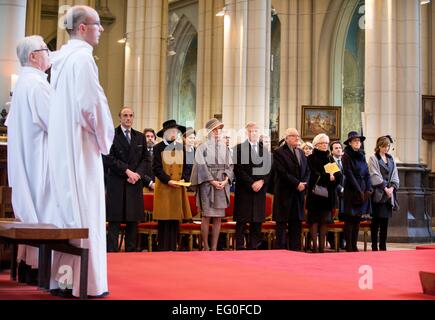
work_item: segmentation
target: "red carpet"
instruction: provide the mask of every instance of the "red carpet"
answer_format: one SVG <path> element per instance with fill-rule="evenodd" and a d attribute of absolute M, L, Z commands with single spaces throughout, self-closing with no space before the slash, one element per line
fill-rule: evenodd
<path fill-rule="evenodd" d="M 108 254 L 110 299 L 182 300 L 246 300 L 335 299 L 341 300 L 354 299 L 435 299 L 435 297 L 422 294 L 418 272 L 422 271 L 435 272 L 435 250 L 410 250 L 406 251 L 313 254 L 298 253 L 285 251 L 191 252 L 181 252 L 117 254 Z M 49 295 L 32 287 L 19 286 L 10 281 L 7 274 L 3 273 L 0 277 L 0 299 L 51 299 Z M 363 265 L 370 265 L 373 270 L 373 290 L 361 290 L 358 285 L 361 275 L 358 268 Z"/>

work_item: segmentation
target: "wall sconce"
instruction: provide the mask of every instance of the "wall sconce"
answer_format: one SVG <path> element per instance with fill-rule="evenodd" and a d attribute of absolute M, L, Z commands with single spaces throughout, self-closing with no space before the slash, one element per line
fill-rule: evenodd
<path fill-rule="evenodd" d="M 221 10 L 217 13 L 216 14 L 217 17 L 221 17 L 226 15 L 227 11 L 227 5 L 226 5 L 221 9 L 223 10 Z"/>
<path fill-rule="evenodd" d="M 117 41 L 117 42 L 121 44 L 125 44 L 128 40 L 128 34 L 126 33 L 124 37 L 124 38 L 121 39 Z"/>
<path fill-rule="evenodd" d="M 11 74 L 11 81 L 10 92 L 10 96 L 12 96 L 19 76 L 16 74 Z"/>

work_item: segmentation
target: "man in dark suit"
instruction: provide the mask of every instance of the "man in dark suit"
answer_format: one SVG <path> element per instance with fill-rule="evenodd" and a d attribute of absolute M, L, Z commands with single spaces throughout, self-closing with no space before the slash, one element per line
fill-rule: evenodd
<path fill-rule="evenodd" d="M 344 221 L 344 205 L 343 201 L 344 183 L 344 178 L 342 160 L 343 150 L 342 145 L 340 141 L 333 141 L 330 145 L 330 152 L 331 150 L 330 161 L 332 163 L 336 163 L 340 170 L 341 171 L 334 174 L 335 178 L 338 183 L 336 187 L 336 192 L 335 207 L 338 212 L 338 217 L 339 221 Z M 334 234 L 329 231 L 327 240 L 331 244 L 331 248 L 335 248 L 335 243 Z M 340 233 L 339 241 L 339 245 L 340 249 L 345 249 L 344 244 L 344 234 Z"/>
<path fill-rule="evenodd" d="M 271 169 L 271 154 L 259 141 L 259 133 L 258 127 L 255 123 L 251 122 L 246 125 L 247 140 L 234 148 L 233 156 L 234 168 L 234 172 L 237 182 L 235 186 L 235 196 L 233 217 L 236 222 L 236 249 L 241 250 L 245 248 L 244 241 L 245 240 L 244 233 L 245 225 L 249 222 L 249 249 L 257 249 L 261 243 L 261 229 L 262 223 L 265 219 L 266 207 L 266 194 L 267 186 Z"/>
<path fill-rule="evenodd" d="M 286 130 L 285 143 L 284 145 L 275 150 L 273 159 L 275 172 L 274 191 L 273 218 L 276 222 L 277 226 L 276 234 L 277 238 L 276 248 L 281 249 L 286 249 L 288 242 L 290 250 L 296 251 L 300 251 L 301 247 L 301 234 L 302 222 L 304 215 L 304 198 L 307 182 L 310 174 L 307 160 L 302 150 L 298 148 L 299 140 L 299 132 L 295 129 L 291 128 Z M 286 223 L 288 226 L 288 239 L 286 239 Z"/>
<path fill-rule="evenodd" d="M 108 170 L 108 177 L 106 194 L 107 204 L 107 220 L 109 223 L 107 241 L 107 248 L 108 252 L 118 252 L 118 242 L 120 223 L 126 223 L 125 236 L 125 251 L 130 252 L 137 251 L 136 244 L 137 226 L 138 221 L 143 219 L 144 215 L 143 196 L 143 192 L 145 172 L 145 150 L 146 144 L 145 137 L 142 133 L 132 129 L 134 114 L 130 108 L 124 107 L 119 114 L 121 124 L 115 130 L 115 137 L 109 155 L 104 157 L 104 163 Z"/>
<path fill-rule="evenodd" d="M 156 144 L 156 135 L 155 131 L 151 128 L 146 128 L 145 130 L 144 128 L 144 133 L 146 140 L 146 147 L 145 152 L 146 164 L 145 169 L 144 186 L 151 190 L 154 190 L 154 186 L 155 178 L 152 168 L 153 158 L 154 156 L 153 149 Z"/>

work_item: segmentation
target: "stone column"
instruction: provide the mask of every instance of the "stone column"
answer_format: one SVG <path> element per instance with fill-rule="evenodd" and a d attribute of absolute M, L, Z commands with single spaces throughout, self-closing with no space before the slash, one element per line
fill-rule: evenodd
<path fill-rule="evenodd" d="M 140 131 L 146 127 L 150 127 L 159 130 L 163 121 L 168 119 L 163 119 L 165 102 L 166 74 L 168 14 L 168 0 L 129 0 L 127 11 L 127 34 L 125 70 L 125 83 L 124 104 L 132 107 L 135 112 L 135 127 Z"/>
<path fill-rule="evenodd" d="M 420 0 L 394 0 L 383 1 L 367 0 L 366 5 L 366 15 L 368 27 L 366 31 L 366 69 L 365 92 L 365 121 L 367 140 L 367 150 L 371 153 L 374 147 L 376 139 L 379 135 L 390 134 L 396 138 L 396 156 L 398 161 L 415 164 L 419 163 L 420 152 L 421 120 L 420 71 Z"/>
<path fill-rule="evenodd" d="M 248 2 L 233 0 L 226 1 L 228 11 L 224 23 L 224 56 L 223 79 L 223 121 L 228 129 L 237 130 L 243 129 L 247 121 L 256 121 L 261 128 L 268 129 L 270 62 L 270 1 L 254 0 Z"/>
<path fill-rule="evenodd" d="M 40 33 L 41 16 L 42 0 L 35 0 L 31 1 L 28 1 L 27 4 L 26 25 L 26 36 L 35 35 L 39 35 Z"/>
<path fill-rule="evenodd" d="M 196 123 L 196 127 L 199 129 L 212 117 L 216 114 L 222 114 L 222 110 L 223 66 L 223 47 L 224 25 L 224 18 L 215 16 L 224 6 L 226 0 L 199 0 L 198 5 L 198 49 L 197 92 Z"/>
<path fill-rule="evenodd" d="M 401 210 L 394 214 L 390 223 L 389 240 L 399 242 L 428 241 L 430 237 L 431 220 L 429 207 L 427 201 L 428 193 L 423 187 L 423 180 L 427 173 L 425 168 L 420 163 L 421 110 L 420 67 L 421 62 L 420 53 L 420 0 L 390 0 L 384 1 L 366 0 L 366 44 L 365 113 L 365 133 L 367 137 L 366 148 L 368 156 L 372 154 L 377 137 L 390 133 L 395 140 L 395 155 L 399 168 L 401 186 L 398 194 Z"/>
<path fill-rule="evenodd" d="M 26 0 L 0 0 L 0 19 L 1 23 L 0 34 L 1 43 L 0 54 L 0 105 L 3 107 L 5 103 L 9 100 L 11 85 L 11 75 L 20 73 L 20 65 L 16 53 L 16 47 L 18 43 L 25 35 L 26 11 Z"/>
<path fill-rule="evenodd" d="M 286 36 L 282 38 L 281 47 L 280 110 L 280 135 L 283 136 L 285 130 L 290 127 L 300 129 L 301 125 L 301 105 L 311 105 L 313 94 L 313 7 L 312 1 L 296 0 L 281 0 L 273 2 L 274 6 L 277 11 L 281 24 L 282 34 Z"/>
<path fill-rule="evenodd" d="M 62 26 L 63 26 L 63 18 L 66 12 L 69 8 L 70 7 L 76 5 L 86 5 L 95 8 L 95 0 L 59 0 L 59 22 L 58 26 L 57 43 L 57 49 L 61 49 L 59 48 L 64 44 L 68 42 L 69 38 L 68 34 Z"/>

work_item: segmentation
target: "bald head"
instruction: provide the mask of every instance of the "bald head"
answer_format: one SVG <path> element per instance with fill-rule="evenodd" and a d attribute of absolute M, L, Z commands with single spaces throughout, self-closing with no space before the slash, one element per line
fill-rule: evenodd
<path fill-rule="evenodd" d="M 288 146 L 294 148 L 298 147 L 299 143 L 299 132 L 294 128 L 290 128 L 285 131 L 285 140 Z"/>
<path fill-rule="evenodd" d="M 65 28 L 71 39 L 77 39 L 85 41 L 89 43 L 90 45 L 95 46 L 99 43 L 99 39 L 100 35 L 104 30 L 101 24 L 99 16 L 96 10 L 88 6 L 77 5 L 70 8 L 67 12 L 65 16 L 64 24 Z"/>
<path fill-rule="evenodd" d="M 120 110 L 119 115 L 120 121 L 122 126 L 127 129 L 131 128 L 133 124 L 134 118 L 134 114 L 133 110 L 129 107 L 124 107 Z"/>

